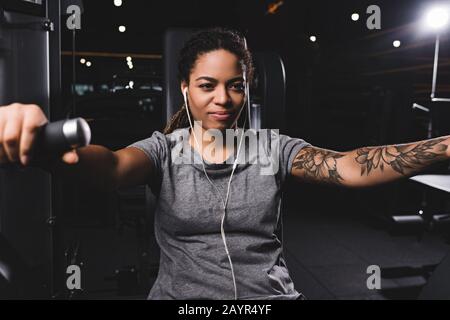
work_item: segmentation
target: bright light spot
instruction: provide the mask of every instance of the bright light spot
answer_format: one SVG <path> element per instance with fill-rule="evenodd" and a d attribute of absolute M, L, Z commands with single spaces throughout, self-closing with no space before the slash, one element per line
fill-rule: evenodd
<path fill-rule="evenodd" d="M 422 215 L 423 214 L 423 210 L 419 210 L 419 214 Z"/>
<path fill-rule="evenodd" d="M 129 66 L 130 69 L 133 69 L 133 65 L 131 63 Z"/>
<path fill-rule="evenodd" d="M 130 56 L 129 56 L 126 58 L 127 62 L 131 62 L 132 61 L 132 57 Z"/>
<path fill-rule="evenodd" d="M 133 89 L 134 83 L 134 81 L 130 81 L 129 83 L 129 87 L 132 89 Z"/>
<path fill-rule="evenodd" d="M 401 46 L 401 41 L 397 40 L 396 40 L 393 42 L 393 46 L 397 48 Z"/>
<path fill-rule="evenodd" d="M 122 0 L 114 0 L 114 4 L 117 8 L 118 7 L 122 6 Z"/>
<path fill-rule="evenodd" d="M 316 36 L 310 36 L 310 38 L 309 38 L 311 42 L 316 42 L 317 39 Z"/>
<path fill-rule="evenodd" d="M 351 19 L 354 21 L 358 21 L 359 19 L 359 14 L 358 13 L 354 13 L 351 15 Z"/>
<path fill-rule="evenodd" d="M 442 29 L 448 24 L 449 18 L 449 14 L 447 8 L 437 7 L 429 10 L 426 15 L 426 22 L 428 26 L 434 30 L 437 30 Z"/>
<path fill-rule="evenodd" d="M 122 25 L 123 26 L 119 26 L 119 32 L 123 33 L 124 32 L 126 31 L 126 27 Z"/>
<path fill-rule="evenodd" d="M 80 62 L 81 64 L 85 64 L 86 63 L 86 59 L 82 58 L 81 57 Z"/>
<path fill-rule="evenodd" d="M 86 64 L 87 67 L 91 67 L 92 65 L 93 64 L 89 61 L 87 61 Z"/>

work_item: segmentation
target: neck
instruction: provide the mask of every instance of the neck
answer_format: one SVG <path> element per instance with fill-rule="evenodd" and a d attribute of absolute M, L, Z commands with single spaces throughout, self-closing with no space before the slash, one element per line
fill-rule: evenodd
<path fill-rule="evenodd" d="M 199 125 L 194 125 L 194 131 L 190 130 L 189 142 L 191 146 L 204 156 L 208 161 L 213 162 L 222 162 L 226 160 L 230 155 L 233 152 L 237 149 L 238 145 L 238 141 L 234 140 L 234 145 L 227 145 L 226 136 L 226 130 L 221 130 L 220 138 L 215 134 L 210 132 L 206 129 Z M 193 133 L 195 133 L 195 139 L 193 134 Z"/>
<path fill-rule="evenodd" d="M 220 135 L 221 139 L 217 137 L 218 132 L 214 130 L 213 132 L 206 129 L 199 125 L 194 125 L 194 131 L 190 130 L 190 137 L 189 139 L 191 144 L 197 148 L 199 147 L 198 144 L 203 149 L 212 144 L 215 148 L 226 148 L 226 129 L 220 131 Z M 193 134 L 193 133 L 195 134 L 195 139 Z"/>

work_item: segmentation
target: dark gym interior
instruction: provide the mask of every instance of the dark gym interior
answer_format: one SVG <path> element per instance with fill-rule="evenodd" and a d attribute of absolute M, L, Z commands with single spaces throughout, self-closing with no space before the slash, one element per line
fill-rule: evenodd
<path fill-rule="evenodd" d="M 0 106 L 17 101 L 39 104 L 51 121 L 77 117 L 86 118 L 92 131 L 92 143 L 118 150 L 163 130 L 173 111 L 167 106 L 168 84 L 167 65 L 175 64 L 166 47 L 171 33 L 220 26 L 238 29 L 246 36 L 249 47 L 260 59 L 256 70 L 271 72 L 265 81 L 269 86 L 285 88 L 277 100 L 265 92 L 263 86 L 253 88 L 254 102 L 262 104 L 261 126 L 279 128 L 282 133 L 331 150 L 346 151 L 361 147 L 411 142 L 450 134 L 450 57 L 449 26 L 439 34 L 440 49 L 436 65 L 437 34 L 423 24 L 423 16 L 434 0 L 390 0 L 302 1 L 284 0 L 216 1 L 194 0 L 181 1 L 95 0 L 0 0 Z M 311 300 L 349 299 L 353 300 L 450 299 L 450 276 L 442 271 L 449 265 L 450 239 L 450 161 L 442 161 L 422 174 L 439 176 L 448 187 L 407 179 L 363 189 L 347 189 L 290 181 L 284 194 L 283 221 L 284 251 L 291 276 L 297 290 Z M 155 197 L 146 185 L 104 193 L 34 168 L 13 170 L 0 170 L 0 260 L 10 264 L 11 275 L 0 274 L 0 298 L 53 299 L 145 299 L 158 273 L 160 252 L 153 233 Z M 70 290 L 66 287 L 67 265 L 79 265 L 82 272 L 82 290 Z M 381 289 L 368 289 L 368 267 L 374 265 L 381 268 Z M 67 10 L 72 4 L 81 9 L 81 28 L 69 29 Z M 283 84 L 273 84 L 277 72 L 269 68 L 273 56 L 282 61 L 285 77 Z M 373 15 L 367 8 L 375 4 L 381 11 L 380 28 L 370 28 Z M 434 70 L 436 73 L 434 99 L 430 98 L 433 88 Z M 439 5 L 448 5 L 448 1 L 435 1 Z"/>

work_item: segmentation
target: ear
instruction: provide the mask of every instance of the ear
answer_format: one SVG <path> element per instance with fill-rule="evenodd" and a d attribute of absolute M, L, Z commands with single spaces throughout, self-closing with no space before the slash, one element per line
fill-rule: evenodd
<path fill-rule="evenodd" d="M 182 81 L 181 84 L 181 93 L 184 95 L 185 90 L 189 89 L 188 88 L 188 86 L 186 82 L 184 81 Z"/>

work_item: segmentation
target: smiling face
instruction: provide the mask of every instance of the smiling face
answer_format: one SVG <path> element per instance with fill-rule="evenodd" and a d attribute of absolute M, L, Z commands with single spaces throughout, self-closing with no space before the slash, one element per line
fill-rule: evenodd
<path fill-rule="evenodd" d="M 226 50 L 220 49 L 203 54 L 199 56 L 190 74 L 188 89 L 188 102 L 191 113 L 196 121 L 202 121 L 202 126 L 204 130 L 213 129 L 218 129 L 222 131 L 233 127 L 241 114 L 242 109 L 245 99 L 244 81 L 240 63 L 237 56 Z M 187 82 L 182 82 L 181 87 L 182 92 L 187 87 Z"/>

